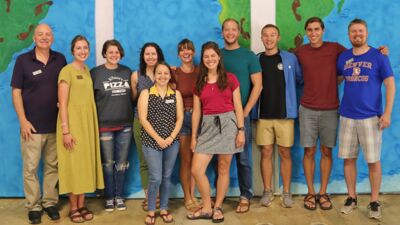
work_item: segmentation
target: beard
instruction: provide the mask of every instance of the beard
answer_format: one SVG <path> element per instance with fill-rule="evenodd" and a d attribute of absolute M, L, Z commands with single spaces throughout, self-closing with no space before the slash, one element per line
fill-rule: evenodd
<path fill-rule="evenodd" d="M 360 37 L 356 36 L 355 39 L 357 40 L 351 40 L 351 42 L 352 46 L 358 48 L 356 47 L 361 47 L 365 45 L 366 45 L 366 40 L 365 38 L 361 38 L 361 40 L 357 39 Z"/>
<path fill-rule="evenodd" d="M 224 38 L 224 42 L 229 45 L 235 44 L 238 40 L 238 38 L 232 39 L 234 40 L 228 41 L 228 40 Z"/>

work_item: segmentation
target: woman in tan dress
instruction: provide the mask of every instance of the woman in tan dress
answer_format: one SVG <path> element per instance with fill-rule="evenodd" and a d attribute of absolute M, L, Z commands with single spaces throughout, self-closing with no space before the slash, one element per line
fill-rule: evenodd
<path fill-rule="evenodd" d="M 104 189 L 104 184 L 101 163 L 96 106 L 94 100 L 93 87 L 91 78 L 88 67 L 84 64 L 89 55 L 89 43 L 85 37 L 78 35 L 72 40 L 71 49 L 74 61 L 63 68 L 60 73 L 58 83 L 59 114 L 57 124 L 57 149 L 59 169 L 59 188 L 60 194 L 69 194 L 70 211 L 69 215 L 72 222 L 79 223 L 93 219 L 93 213 L 84 206 L 85 193 L 93 192 L 97 189 Z"/>

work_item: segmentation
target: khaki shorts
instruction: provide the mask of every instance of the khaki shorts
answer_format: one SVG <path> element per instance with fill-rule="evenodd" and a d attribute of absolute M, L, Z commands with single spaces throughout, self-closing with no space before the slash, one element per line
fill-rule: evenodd
<path fill-rule="evenodd" d="M 294 142 L 294 119 L 261 119 L 257 121 L 256 136 L 256 144 L 261 146 L 270 145 L 276 144 L 283 147 L 289 147 L 293 146 Z"/>

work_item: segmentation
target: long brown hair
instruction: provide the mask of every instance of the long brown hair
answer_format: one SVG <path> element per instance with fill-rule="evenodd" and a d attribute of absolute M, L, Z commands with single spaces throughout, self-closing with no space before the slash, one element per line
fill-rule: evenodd
<path fill-rule="evenodd" d="M 208 42 L 207 42 L 202 45 L 201 56 L 201 61 L 199 67 L 199 76 L 196 83 L 196 90 L 199 94 L 201 92 L 207 82 L 208 70 L 208 69 L 204 64 L 203 58 L 205 50 L 210 49 L 214 50 L 220 58 L 220 60 L 217 67 L 217 72 L 218 76 L 217 81 L 217 85 L 220 90 L 222 90 L 226 89 L 227 85 L 227 76 L 226 72 L 222 63 L 222 56 L 221 51 L 217 43 L 210 41 Z"/>

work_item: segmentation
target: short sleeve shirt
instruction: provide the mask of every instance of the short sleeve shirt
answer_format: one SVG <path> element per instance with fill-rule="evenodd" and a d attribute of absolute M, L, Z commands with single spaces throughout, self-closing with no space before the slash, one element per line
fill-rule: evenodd
<path fill-rule="evenodd" d="M 181 68 L 177 68 L 173 75 L 174 75 L 174 79 L 176 83 L 176 89 L 179 90 L 182 95 L 184 107 L 193 107 L 193 90 L 194 88 L 199 75 L 199 69 L 200 68 L 196 67 L 195 68 L 191 73 L 187 73 L 183 72 Z"/>
<path fill-rule="evenodd" d="M 223 62 L 226 71 L 235 74 L 240 83 L 241 95 L 241 100 L 244 107 L 247 103 L 251 89 L 251 75 L 255 73 L 261 72 L 261 67 L 258 58 L 253 52 L 246 48 L 241 47 L 233 50 L 228 50 L 224 48 L 221 49 Z"/>
<path fill-rule="evenodd" d="M 239 86 L 239 82 L 235 75 L 227 72 L 227 82 L 228 80 L 227 87 L 223 90 L 219 90 L 217 83 L 206 83 L 202 90 L 200 94 L 195 91 L 194 95 L 195 94 L 200 97 L 200 99 L 202 106 L 202 111 L 204 115 L 217 114 L 233 111 L 234 110 L 233 97 L 233 93 Z"/>
<path fill-rule="evenodd" d="M 323 42 L 323 45 L 317 48 L 312 47 L 308 44 L 299 47 L 295 52 L 303 71 L 304 87 L 304 92 L 302 98 L 301 96 L 300 104 L 305 107 L 317 110 L 328 110 L 337 109 L 339 104 L 338 97 L 336 64 L 337 58 L 346 48 L 335 42 Z"/>
<path fill-rule="evenodd" d="M 50 50 L 50 56 L 47 65 L 36 59 L 35 49 L 32 50 L 17 57 L 12 76 L 11 85 L 14 88 L 21 89 L 24 109 L 27 120 L 30 121 L 33 126 L 39 134 L 50 133 L 56 132 L 56 126 L 58 110 L 57 104 L 58 100 L 57 93 L 57 83 L 59 74 L 61 70 L 66 64 L 66 59 L 61 53 Z"/>
<path fill-rule="evenodd" d="M 340 107 L 339 112 L 342 116 L 353 119 L 364 119 L 376 116 L 380 116 L 382 113 L 382 104 L 381 87 L 384 80 L 389 77 L 393 76 L 393 72 L 388 57 L 383 55 L 376 49 L 371 47 L 366 53 L 359 55 L 354 55 L 351 48 L 344 52 L 338 57 L 337 67 L 339 74 L 344 76 L 344 87 L 343 96 Z"/>

